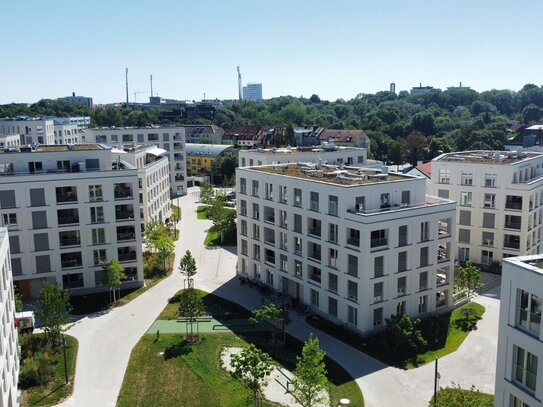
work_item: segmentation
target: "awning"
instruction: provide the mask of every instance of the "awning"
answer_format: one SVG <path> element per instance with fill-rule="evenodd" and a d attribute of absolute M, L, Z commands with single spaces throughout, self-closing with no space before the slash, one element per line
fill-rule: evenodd
<path fill-rule="evenodd" d="M 146 150 L 146 153 L 156 156 L 160 156 L 164 154 L 167 150 L 162 149 L 157 147 L 153 147 L 151 148 Z"/>

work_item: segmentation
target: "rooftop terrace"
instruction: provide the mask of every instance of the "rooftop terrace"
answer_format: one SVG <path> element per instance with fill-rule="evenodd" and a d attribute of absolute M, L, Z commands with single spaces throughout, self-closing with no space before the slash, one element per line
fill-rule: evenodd
<path fill-rule="evenodd" d="M 250 167 L 251 170 L 304 179 L 329 183 L 340 185 L 355 185 L 398 181 L 417 178 L 408 175 L 392 173 L 384 173 L 378 170 L 369 169 L 354 167 L 344 167 L 322 164 L 319 168 L 319 165 L 311 163 L 297 163 L 293 164 L 279 164 L 266 166 Z"/>
<path fill-rule="evenodd" d="M 354 151 L 362 149 L 358 148 L 346 146 L 341 146 L 331 145 L 329 146 L 325 145 L 321 145 L 304 147 L 295 147 L 273 148 L 263 148 L 247 150 L 243 150 L 244 153 L 267 154 L 300 154 L 320 152 Z"/>
<path fill-rule="evenodd" d="M 109 148 L 100 144 L 89 143 L 89 144 L 62 145 L 39 145 L 35 147 L 26 146 L 14 147 L 9 147 L 2 149 L 0 149 L 0 153 L 25 153 L 32 152 L 32 153 L 47 152 L 77 151 L 100 150 L 105 150 L 109 149 Z"/>
<path fill-rule="evenodd" d="M 483 151 L 479 150 L 477 151 L 472 151 L 448 153 L 436 158 L 435 161 L 457 162 L 462 163 L 462 162 L 488 164 L 507 165 L 534 158 L 543 156 L 541 153 L 508 151 Z"/>

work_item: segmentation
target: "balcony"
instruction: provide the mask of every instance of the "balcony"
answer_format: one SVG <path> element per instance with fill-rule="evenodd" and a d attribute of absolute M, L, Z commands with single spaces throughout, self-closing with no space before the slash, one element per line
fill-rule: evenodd
<path fill-rule="evenodd" d="M 449 273 L 447 269 L 442 268 L 438 268 L 436 276 L 436 286 L 446 285 L 449 284 Z"/>
<path fill-rule="evenodd" d="M 73 192 L 70 191 L 66 192 L 56 193 L 56 202 L 59 203 L 71 203 L 76 202 L 78 201 L 77 192 Z"/>
<path fill-rule="evenodd" d="M 351 237 L 347 238 L 347 244 L 353 246 L 359 247 L 360 245 L 360 239 L 355 237 Z"/>
<path fill-rule="evenodd" d="M 309 227 L 308 230 L 308 234 L 314 236 L 320 237 L 321 235 L 321 228 L 319 227 Z"/>
<path fill-rule="evenodd" d="M 504 243 L 503 247 L 509 249 L 519 250 L 520 248 L 520 238 L 519 236 L 515 236 L 507 237 L 511 235 L 506 235 L 506 238 L 504 239 Z"/>
<path fill-rule="evenodd" d="M 273 255 L 266 254 L 265 259 L 265 261 L 266 263 L 275 264 L 275 256 Z"/>
<path fill-rule="evenodd" d="M 133 261 L 137 260 L 137 254 L 134 248 L 124 248 L 122 249 L 118 249 L 118 261 L 120 262 L 124 262 Z"/>
<path fill-rule="evenodd" d="M 116 221 L 130 220 L 134 220 L 134 212 L 133 205 L 117 205 L 115 209 L 115 213 Z"/>
<path fill-rule="evenodd" d="M 82 262 L 81 253 L 68 253 L 61 255 L 61 268 L 73 268 L 80 267 L 82 266 Z"/>
<path fill-rule="evenodd" d="M 134 227 L 117 227 L 117 241 L 122 241 L 135 240 L 136 236 Z"/>
<path fill-rule="evenodd" d="M 437 256 L 437 260 L 438 262 L 442 262 L 450 260 L 450 254 L 449 245 L 445 246 L 440 245 L 438 248 Z"/>
<path fill-rule="evenodd" d="M 60 240 L 60 247 L 77 246 L 78 246 L 81 244 L 80 239 L 80 237 L 61 237 Z"/>
<path fill-rule="evenodd" d="M 114 195 L 115 200 L 122 199 L 132 199 L 133 197 L 133 190 L 130 184 L 115 184 Z"/>
<path fill-rule="evenodd" d="M 386 246 L 388 245 L 388 241 L 387 238 L 377 238 L 375 239 L 371 239 L 370 242 L 370 246 L 371 248 L 375 248 L 379 247 Z"/>
<path fill-rule="evenodd" d="M 79 219 L 78 210 L 76 209 L 71 209 L 67 210 L 58 210 L 57 212 L 58 224 L 61 225 L 77 224 L 79 223 Z"/>

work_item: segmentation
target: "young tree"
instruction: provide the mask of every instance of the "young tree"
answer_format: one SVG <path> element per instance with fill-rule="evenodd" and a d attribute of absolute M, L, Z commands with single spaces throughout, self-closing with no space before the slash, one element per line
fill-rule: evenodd
<path fill-rule="evenodd" d="M 44 282 L 38 295 L 38 305 L 36 313 L 37 318 L 42 321 L 44 334 L 47 339 L 52 341 L 53 344 L 57 343 L 60 338 L 60 334 L 66 329 L 63 326 L 69 322 L 68 312 L 72 309 L 69 303 L 70 295 L 68 291 L 55 284 Z"/>
<path fill-rule="evenodd" d="M 200 185 L 200 202 L 204 203 L 205 204 L 209 204 L 214 195 L 213 187 L 208 183 L 204 182 L 203 181 Z"/>
<path fill-rule="evenodd" d="M 180 261 L 178 268 L 182 275 L 186 276 L 187 284 L 187 288 L 192 289 L 194 285 L 193 278 L 197 271 L 196 262 L 190 251 L 191 250 L 187 250 L 185 254 Z"/>
<path fill-rule="evenodd" d="M 470 296 L 472 291 L 482 288 L 484 286 L 481 281 L 480 270 L 475 264 L 468 260 L 459 270 L 459 277 L 460 285 L 466 288 L 468 292 L 467 295 L 469 302 L 470 300 Z"/>
<path fill-rule="evenodd" d="M 304 407 L 311 407 L 315 406 L 323 401 L 325 397 L 325 392 L 328 382 L 326 375 L 327 371 L 324 362 L 325 352 L 320 349 L 319 344 L 319 339 L 311 333 L 309 339 L 304 345 L 302 351 L 302 355 L 297 357 L 297 363 L 294 373 L 292 393 Z"/>
<path fill-rule="evenodd" d="M 165 233 L 165 228 L 163 224 L 158 221 L 154 220 L 149 222 L 145 225 L 144 238 L 147 245 L 150 246 L 153 251 L 156 250 L 156 243 L 160 236 Z"/>
<path fill-rule="evenodd" d="M 182 291 L 180 298 L 179 305 L 179 309 L 178 313 L 179 317 L 184 318 L 190 326 L 190 333 L 189 338 L 193 338 L 193 324 L 198 321 L 196 320 L 200 317 L 205 313 L 205 306 L 201 297 L 197 294 L 195 290 L 191 289 L 187 289 Z"/>
<path fill-rule="evenodd" d="M 166 260 L 173 252 L 175 247 L 174 242 L 167 228 L 159 221 L 151 221 L 146 226 L 144 235 L 147 245 L 151 247 L 153 251 L 158 251 L 163 265 L 163 273 L 166 273 Z"/>
<path fill-rule="evenodd" d="M 111 292 L 113 292 L 113 302 L 117 302 L 116 291 L 119 290 L 119 299 L 120 297 L 120 287 L 123 279 L 126 278 L 125 273 L 125 269 L 119 262 L 119 261 L 114 259 L 109 262 L 103 266 L 102 273 L 103 273 L 102 280 L 102 284 L 110 288 L 110 301 L 111 299 Z"/>
<path fill-rule="evenodd" d="M 18 289 L 17 286 L 14 286 L 14 293 L 15 311 L 18 312 L 22 312 L 23 310 L 24 305 L 22 295 L 20 294 Z"/>
<path fill-rule="evenodd" d="M 279 325 L 291 323 L 288 317 L 287 312 L 273 303 L 264 305 L 260 308 L 253 311 L 251 316 L 250 321 L 255 322 L 260 322 L 264 321 L 269 323 L 271 327 L 272 333 L 272 341 L 276 342 L 275 341 L 275 337 L 276 333 L 280 330 Z"/>
<path fill-rule="evenodd" d="M 155 248 L 159 251 L 163 266 L 163 272 L 165 275 L 166 271 L 166 260 L 169 256 L 173 254 L 175 246 L 173 239 L 168 232 L 159 236 L 155 243 Z"/>
<path fill-rule="evenodd" d="M 386 332 L 385 337 L 390 349 L 397 352 L 404 357 L 408 357 L 414 355 L 422 348 L 427 345 L 426 339 L 424 339 L 420 330 L 420 319 L 412 320 L 405 314 L 396 314 L 389 317 L 391 318 L 385 318 L 386 326 Z"/>
<path fill-rule="evenodd" d="M 251 344 L 238 355 L 233 355 L 231 362 L 232 368 L 234 369 L 233 376 L 238 379 L 243 381 L 246 386 L 253 392 L 254 400 L 254 404 L 256 407 L 263 387 L 267 385 L 266 379 L 271 373 L 273 369 L 273 359 L 266 353 L 257 348 L 254 344 Z"/>

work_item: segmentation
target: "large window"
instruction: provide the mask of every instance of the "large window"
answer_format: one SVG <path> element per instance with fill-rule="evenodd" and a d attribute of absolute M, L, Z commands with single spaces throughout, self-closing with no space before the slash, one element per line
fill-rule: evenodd
<path fill-rule="evenodd" d="M 439 183 L 444 184 L 449 184 L 450 182 L 450 175 L 451 173 L 450 169 L 440 169 L 439 172 Z"/>
<path fill-rule="evenodd" d="M 377 247 L 386 246 L 388 243 L 387 236 L 388 234 L 386 229 L 379 229 L 381 230 L 376 230 L 371 232 L 370 239 L 370 247 L 373 248 Z"/>
<path fill-rule="evenodd" d="M 535 392 L 537 379 L 537 371 L 538 357 L 518 346 L 514 345 L 513 348 L 513 363 L 512 380 L 522 385 Z"/>
<path fill-rule="evenodd" d="M 540 335 L 541 318 L 542 308 L 542 298 L 521 289 L 517 289 L 517 302 L 516 321 L 516 325 L 520 326 L 532 332 L 538 336 Z"/>
<path fill-rule="evenodd" d="M 104 199 L 103 198 L 103 196 L 102 185 L 89 185 L 89 197 L 90 201 L 95 201 Z"/>
<path fill-rule="evenodd" d="M 460 201 L 460 205 L 465 206 L 472 206 L 472 192 L 467 192 L 463 191 L 462 193 L 461 191 Z"/>

